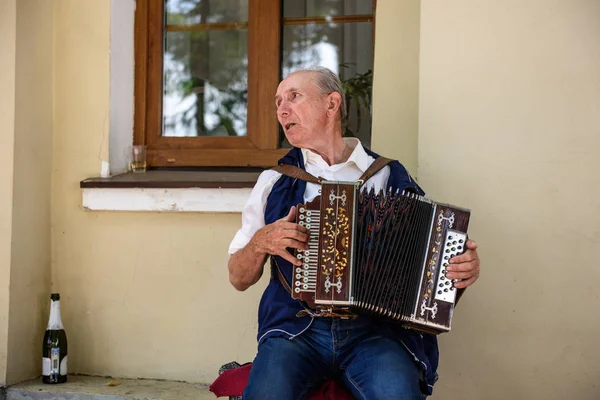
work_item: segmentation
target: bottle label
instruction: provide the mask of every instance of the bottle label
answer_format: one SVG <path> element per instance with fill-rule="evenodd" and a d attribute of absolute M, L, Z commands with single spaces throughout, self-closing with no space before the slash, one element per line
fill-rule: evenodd
<path fill-rule="evenodd" d="M 64 357 L 60 364 L 60 375 L 67 375 L 67 360 L 68 356 L 64 356 Z"/>
<path fill-rule="evenodd" d="M 44 357 L 43 356 L 42 363 L 42 373 L 44 376 L 48 376 L 50 375 L 51 367 L 51 362 L 50 358 Z"/>
<path fill-rule="evenodd" d="M 53 348 L 52 347 L 50 356 L 51 364 L 51 369 L 50 374 L 53 375 L 58 375 L 60 371 L 60 348 Z"/>

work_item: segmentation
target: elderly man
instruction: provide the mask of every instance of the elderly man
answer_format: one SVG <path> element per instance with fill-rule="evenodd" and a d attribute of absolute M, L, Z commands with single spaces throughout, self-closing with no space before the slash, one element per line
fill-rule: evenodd
<path fill-rule="evenodd" d="M 259 305 L 258 353 L 254 361 L 244 399 L 283 400 L 303 399 L 328 378 L 339 377 L 357 399 L 422 399 L 431 393 L 437 375 L 438 353 L 436 337 L 401 328 L 396 324 L 364 316 L 353 319 L 329 317 L 316 317 L 288 293 L 277 274 L 273 274 Z M 364 148 L 356 138 L 342 138 L 342 127 L 345 114 L 345 103 L 340 81 L 336 74 L 324 68 L 294 72 L 280 83 L 275 98 L 278 119 L 288 140 L 294 147 L 280 162 L 298 167 L 313 175 L 329 180 L 348 181 L 358 180 L 378 156 Z M 294 223 L 295 204 L 304 203 L 313 199 L 319 194 L 319 185 L 290 177 L 268 169 L 261 174 L 243 211 L 242 226 L 230 245 L 229 278 L 235 289 L 242 291 L 256 283 L 262 275 L 267 255 L 276 260 L 284 278 L 291 282 L 292 267 L 301 263 L 286 249 L 306 249 L 308 237 L 306 228 Z M 374 174 L 363 187 L 377 190 L 390 188 L 423 193 L 401 164 L 395 161 Z M 476 243 L 469 239 L 465 254 L 452 258 L 447 278 L 461 280 L 454 284 L 456 288 L 465 288 L 473 284 L 479 277 L 479 262 Z"/>

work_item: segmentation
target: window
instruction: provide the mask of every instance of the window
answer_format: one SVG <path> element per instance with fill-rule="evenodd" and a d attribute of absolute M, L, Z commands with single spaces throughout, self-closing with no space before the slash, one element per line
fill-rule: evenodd
<path fill-rule="evenodd" d="M 339 73 L 344 83 L 350 87 L 346 97 L 351 105 L 350 122 L 354 128 L 348 133 L 360 137 L 368 146 L 370 139 L 370 87 L 373 58 L 374 1 L 367 0 L 137 0 L 135 28 L 135 96 L 134 143 L 147 145 L 148 164 L 155 167 L 220 166 L 272 166 L 287 150 L 287 144 L 278 125 L 273 98 L 281 77 L 300 68 L 316 65 L 326 66 Z"/>

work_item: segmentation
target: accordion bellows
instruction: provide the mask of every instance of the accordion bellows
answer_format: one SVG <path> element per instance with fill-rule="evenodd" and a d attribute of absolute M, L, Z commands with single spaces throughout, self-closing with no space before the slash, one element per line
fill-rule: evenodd
<path fill-rule="evenodd" d="M 371 314 L 401 323 L 408 328 L 436 334 L 449 331 L 457 294 L 452 281 L 446 278 L 446 267 L 451 257 L 464 253 L 470 210 L 436 202 L 412 193 L 360 191 L 360 182 L 327 182 L 322 182 L 321 195 L 310 202 L 297 205 L 296 222 L 308 228 L 310 233 L 307 251 L 296 251 L 296 256 L 303 264 L 295 269 L 292 282 L 292 297 L 303 301 L 319 312 L 328 313 L 347 312 L 355 314 Z"/>

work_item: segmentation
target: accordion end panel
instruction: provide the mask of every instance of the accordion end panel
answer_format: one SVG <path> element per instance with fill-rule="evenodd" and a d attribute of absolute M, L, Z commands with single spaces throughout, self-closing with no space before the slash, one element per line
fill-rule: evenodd
<path fill-rule="evenodd" d="M 356 197 L 358 189 L 358 182 L 323 182 L 321 191 L 319 253 L 317 265 L 317 283 L 315 295 L 315 303 L 326 306 L 349 307 L 352 296 L 353 253 L 356 218 Z"/>
<path fill-rule="evenodd" d="M 467 232 L 471 211 L 444 204 L 437 204 L 432 224 L 428 247 L 421 278 L 418 297 L 411 315 L 402 318 L 405 326 L 426 332 L 437 334 L 450 331 L 453 313 L 458 291 L 453 285 L 456 281 L 446 278 L 446 269 L 451 258 L 466 251 L 465 244 L 467 240 Z"/>
<path fill-rule="evenodd" d="M 354 238 L 355 232 L 356 197 L 358 190 L 359 182 L 323 182 L 320 196 L 305 204 L 297 204 L 296 222 L 309 230 L 308 250 L 294 252 L 297 258 L 303 262 L 301 266 L 295 268 L 292 284 L 292 297 L 305 302 L 313 309 L 342 309 L 350 307 L 352 295 Z"/>

